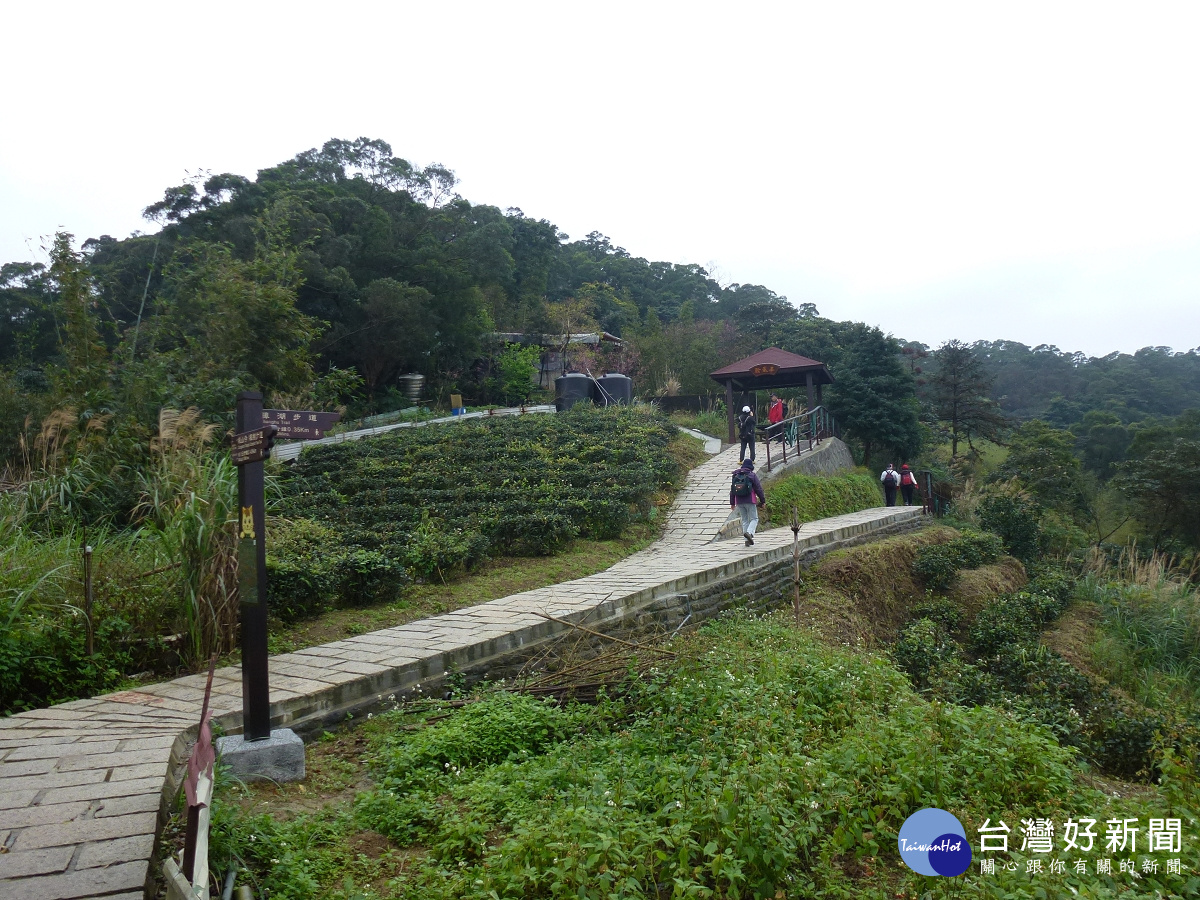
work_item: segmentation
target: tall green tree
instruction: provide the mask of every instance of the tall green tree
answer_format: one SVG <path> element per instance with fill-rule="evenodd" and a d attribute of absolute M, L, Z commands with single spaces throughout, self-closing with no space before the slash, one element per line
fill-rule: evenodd
<path fill-rule="evenodd" d="M 951 458 L 957 458 L 960 440 L 965 438 L 969 445 L 973 435 L 995 439 L 1006 421 L 995 402 L 988 396 L 991 383 L 982 363 L 967 345 L 957 340 L 948 340 L 933 355 L 936 368 L 928 380 L 928 392 L 935 416 L 945 427 L 951 439 Z"/>
<path fill-rule="evenodd" d="M 1135 504 L 1139 521 L 1144 525 L 1155 546 L 1200 549 L 1200 410 L 1189 410 L 1173 421 L 1161 422 L 1138 432 L 1129 447 L 1129 459 L 1117 466 L 1117 474 L 1113 481 Z"/>
<path fill-rule="evenodd" d="M 834 378 L 834 384 L 826 390 L 825 403 L 849 439 L 861 446 L 864 464 L 870 466 L 880 453 L 900 459 L 915 457 L 920 450 L 922 437 L 914 379 L 902 361 L 899 342 L 875 327 L 860 323 L 834 322 L 817 316 L 798 319 L 780 331 L 780 344 L 784 349 L 825 362 Z"/>

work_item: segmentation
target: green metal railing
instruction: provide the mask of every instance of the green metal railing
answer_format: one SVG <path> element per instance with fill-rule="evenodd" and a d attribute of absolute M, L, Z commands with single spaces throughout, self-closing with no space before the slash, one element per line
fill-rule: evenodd
<path fill-rule="evenodd" d="M 767 472 L 771 471 L 773 464 L 771 454 L 772 443 L 779 443 L 782 465 L 787 465 L 787 452 L 789 446 L 793 448 L 793 455 L 797 455 L 804 450 L 803 444 L 807 442 L 807 450 L 812 450 L 815 444 L 826 438 L 839 436 L 839 429 L 835 420 L 824 407 L 817 407 L 774 424 L 756 427 L 766 445 L 767 462 Z"/>

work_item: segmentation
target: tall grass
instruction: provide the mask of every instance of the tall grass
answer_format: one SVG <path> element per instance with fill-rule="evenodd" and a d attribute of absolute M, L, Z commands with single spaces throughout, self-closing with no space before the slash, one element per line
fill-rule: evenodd
<path fill-rule="evenodd" d="M 155 663 L 169 647 L 161 630 L 175 626 L 170 600 L 175 572 L 160 569 L 164 562 L 156 545 L 144 536 L 103 530 L 84 531 L 79 528 L 45 534 L 20 526 L 13 516 L 0 514 L 0 713 L 32 708 L 87 696 L 117 687 L 125 676 Z M 93 548 L 93 602 L 89 621 L 95 636 L 95 655 L 85 653 L 89 620 L 83 585 L 83 551 L 86 544 Z"/>
<path fill-rule="evenodd" d="M 165 409 L 160 412 L 159 434 L 153 445 L 157 466 L 142 476 L 142 499 L 137 510 L 166 558 L 179 564 L 178 592 L 186 638 L 184 661 L 195 667 L 214 653 L 225 654 L 236 645 L 238 613 L 235 524 L 237 513 L 237 474 L 227 454 L 207 454 L 206 448 L 217 428 L 202 422 L 198 408 L 182 411 Z"/>
<path fill-rule="evenodd" d="M 226 455 L 208 450 L 217 429 L 204 423 L 197 408 L 181 411 L 162 410 L 157 435 L 150 447 L 150 463 L 129 476 L 136 484 L 137 502 L 125 507 L 124 520 L 132 513 L 134 528 L 83 527 L 79 521 L 111 521 L 116 517 L 86 515 L 82 510 L 113 481 L 87 443 L 98 439 L 99 426 L 79 425 L 72 411 L 52 415 L 36 439 L 28 483 L 0 495 L 0 712 L 47 705 L 115 688 L 126 676 L 145 669 L 161 673 L 178 667 L 195 668 L 214 654 L 232 651 L 237 635 L 236 549 L 233 522 L 236 517 L 236 471 Z M 85 544 L 92 547 L 94 599 L 89 618 L 84 601 L 82 561 Z M 95 653 L 86 653 L 88 627 L 95 634 Z"/>
<path fill-rule="evenodd" d="M 1143 557 L 1131 545 L 1115 563 L 1095 552 L 1079 589 L 1082 597 L 1099 605 L 1103 615 L 1103 628 L 1093 650 L 1097 662 L 1106 670 L 1107 675 L 1144 703 L 1161 708 L 1164 703 L 1185 700 L 1200 702 L 1200 593 L 1194 580 L 1195 572 L 1176 569 L 1171 558 L 1158 552 Z"/>

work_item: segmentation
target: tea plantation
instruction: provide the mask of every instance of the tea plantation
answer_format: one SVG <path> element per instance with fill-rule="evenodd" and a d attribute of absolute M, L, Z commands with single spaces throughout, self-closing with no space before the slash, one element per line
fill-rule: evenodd
<path fill-rule="evenodd" d="M 579 536 L 601 539 L 618 536 L 629 524 L 655 516 L 655 499 L 664 499 L 684 473 L 670 448 L 677 431 L 661 415 L 640 409 L 577 408 L 563 414 L 473 421 L 441 428 L 412 429 L 356 442 L 312 448 L 282 478 L 277 521 L 272 523 L 271 567 L 272 608 L 282 619 L 296 618 L 334 605 L 390 600 L 413 578 L 443 578 L 493 555 L 530 556 L 554 554 Z"/>

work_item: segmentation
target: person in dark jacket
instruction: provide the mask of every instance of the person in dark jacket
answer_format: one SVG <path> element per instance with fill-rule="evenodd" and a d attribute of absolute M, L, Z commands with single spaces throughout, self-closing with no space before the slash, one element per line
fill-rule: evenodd
<path fill-rule="evenodd" d="M 741 519 L 746 547 L 754 544 L 753 536 L 758 524 L 758 508 L 765 503 L 765 495 L 761 482 L 755 473 L 753 459 L 743 459 L 741 466 L 733 472 L 729 498 L 731 510 L 735 510 Z"/>
<path fill-rule="evenodd" d="M 881 482 L 883 486 L 885 495 L 885 505 L 893 508 L 896 504 L 897 489 L 900 483 L 900 474 L 894 468 L 892 463 L 888 463 L 885 469 L 881 475 Z"/>
<path fill-rule="evenodd" d="M 741 446 L 739 458 L 744 459 L 749 458 L 752 462 L 755 458 L 756 426 L 756 419 L 750 407 L 745 405 L 738 417 L 738 430 Z"/>

